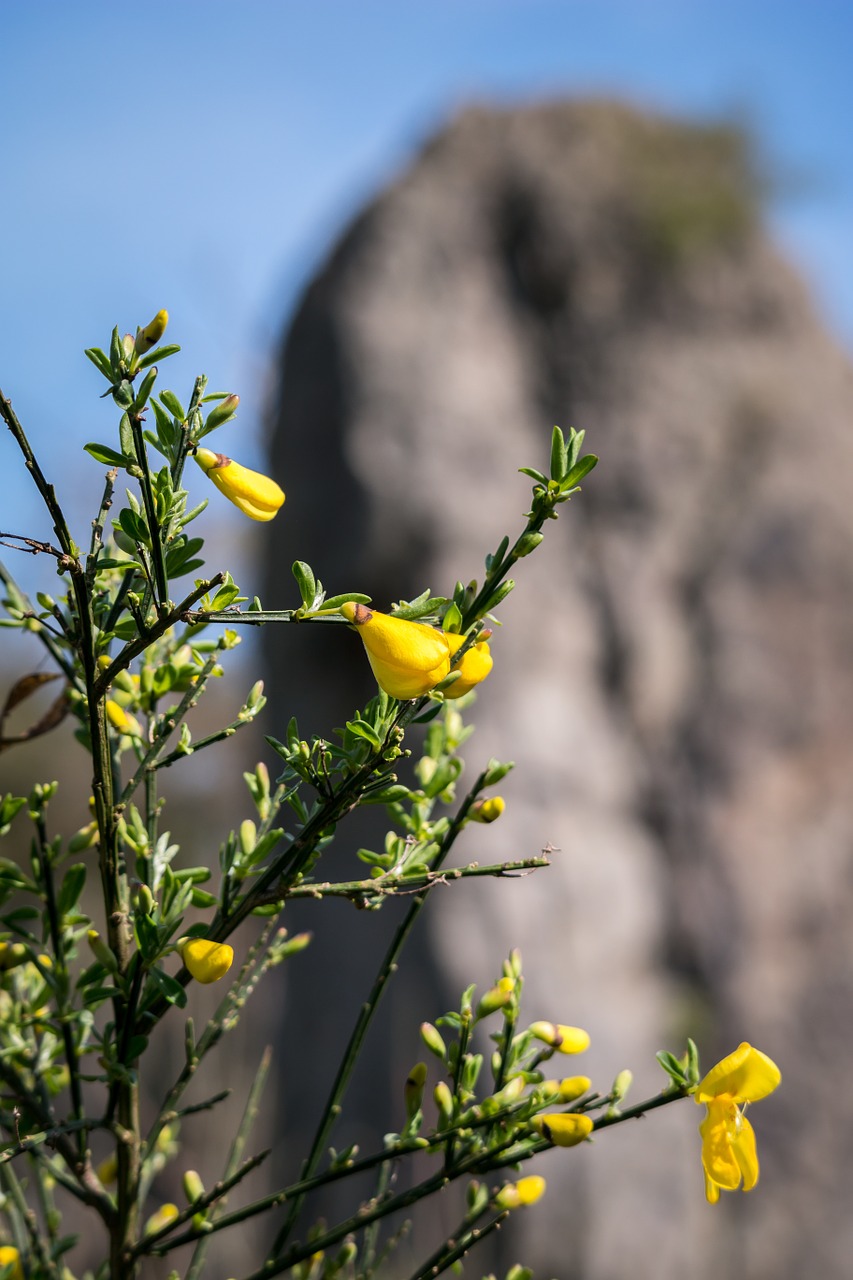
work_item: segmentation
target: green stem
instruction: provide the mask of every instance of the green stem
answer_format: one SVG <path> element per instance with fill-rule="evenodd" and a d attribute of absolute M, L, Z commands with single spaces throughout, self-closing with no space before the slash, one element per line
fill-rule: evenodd
<path fill-rule="evenodd" d="M 263 1054 L 246 1105 L 238 1130 L 231 1148 L 221 1182 L 222 1185 L 232 1185 L 231 1181 L 239 1170 L 245 1146 L 257 1115 L 263 1090 L 269 1070 L 273 1050 L 268 1045 Z M 184 1280 L 200 1280 L 210 1240 L 208 1235 L 198 1241 Z M 215 1205 L 209 1220 L 214 1221 L 221 1216 L 227 1202 L 227 1196 L 224 1190 L 216 1199 Z"/>
<path fill-rule="evenodd" d="M 91 591 L 97 571 L 97 561 L 98 555 L 103 545 L 103 531 L 107 515 L 111 506 L 117 472 L 117 468 L 112 468 L 106 473 L 105 487 L 97 517 L 93 523 L 89 554 L 87 558 L 86 571 L 87 586 Z"/>
<path fill-rule="evenodd" d="M 157 514 L 156 500 L 154 496 L 146 444 L 142 426 L 142 419 L 137 413 L 129 411 L 128 415 L 131 427 L 136 455 L 141 472 L 140 484 L 150 537 L 150 546 L 156 587 L 155 600 L 158 616 L 162 618 L 163 614 L 169 611 L 168 584 L 163 546 L 162 532 Z"/>
<path fill-rule="evenodd" d="M 306 1179 L 312 1175 L 324 1150 L 330 1133 L 340 1111 L 344 1094 L 368 1029 L 387 983 L 396 971 L 398 957 L 428 896 L 425 890 L 416 896 L 393 938 L 366 1001 L 360 1011 L 334 1081 L 308 1156 L 302 1167 L 301 1178 Z M 446 858 L 463 826 L 469 810 L 484 785 L 485 773 L 481 773 L 461 805 L 442 842 L 433 864 L 433 870 L 437 871 Z M 274 1242 L 273 1253 L 280 1252 L 294 1225 L 302 1203 L 301 1197 L 296 1197 L 292 1202 L 285 1221 Z"/>
<path fill-rule="evenodd" d="M 127 806 L 143 779 L 153 779 L 158 757 L 165 747 L 168 739 L 190 710 L 196 705 L 210 674 L 217 662 L 217 655 L 213 654 L 208 657 L 198 676 L 197 683 L 187 690 L 177 708 L 162 719 L 155 729 L 153 739 L 133 775 L 124 788 L 119 801 L 120 805 Z"/>
<path fill-rule="evenodd" d="M 171 627 L 181 621 L 187 621 L 187 615 L 192 605 L 215 587 L 220 586 L 226 576 L 220 571 L 210 579 L 199 583 L 189 595 L 138 637 L 126 644 L 104 672 L 100 672 L 94 684 L 94 695 L 101 698 L 118 673 L 128 668 L 132 661 L 147 649 Z"/>
<path fill-rule="evenodd" d="M 12 1202 L 29 1241 L 29 1248 L 23 1251 L 24 1257 L 31 1253 L 37 1261 L 40 1276 L 44 1276 L 46 1280 L 51 1276 L 59 1280 L 59 1274 L 56 1264 L 52 1261 L 46 1248 L 39 1229 L 38 1219 L 34 1211 L 28 1206 L 18 1179 L 9 1165 L 0 1169 L 0 1180 L 6 1193 Z"/>
<path fill-rule="evenodd" d="M 351 898 L 358 907 L 371 898 L 387 896 L 397 897 L 448 884 L 460 879 L 482 877 L 513 878 L 551 865 L 549 858 L 544 856 L 503 863 L 483 865 L 475 863 L 442 871 L 431 870 L 417 874 L 344 882 L 303 883 L 288 889 L 287 899 L 338 897 Z"/>
<path fill-rule="evenodd" d="M 472 1247 L 478 1244 L 489 1235 L 500 1228 L 509 1214 L 506 1210 L 482 1228 L 473 1225 L 487 1212 L 488 1207 L 472 1217 L 466 1217 L 460 1225 L 459 1229 L 450 1237 L 428 1258 L 410 1280 L 433 1280 L 463 1258 Z"/>
<path fill-rule="evenodd" d="M 47 834 L 44 810 L 40 807 L 35 818 L 36 838 L 33 847 L 34 855 L 44 890 L 48 919 L 48 925 L 56 962 L 57 992 L 57 1011 L 61 1029 L 69 1080 L 74 1121 L 83 1121 L 84 1115 L 78 1055 L 70 1022 L 67 996 L 69 979 L 62 926 L 57 905 L 51 855 Z M 81 1127 L 77 1132 L 76 1137 L 80 1158 L 84 1158 L 86 1146 L 86 1132 Z"/>

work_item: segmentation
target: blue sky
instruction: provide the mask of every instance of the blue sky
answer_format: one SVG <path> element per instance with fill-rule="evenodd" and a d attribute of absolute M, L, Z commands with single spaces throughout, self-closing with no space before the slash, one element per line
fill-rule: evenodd
<path fill-rule="evenodd" d="M 100 489 L 100 473 L 77 464 L 85 439 L 111 439 L 115 415 L 81 349 L 106 342 L 113 323 L 130 330 L 166 305 L 183 354 L 163 368 L 164 383 L 181 392 L 203 368 L 216 388 L 240 392 L 243 412 L 228 449 L 249 464 L 258 457 L 259 420 L 273 347 L 300 286 L 346 221 L 456 107 L 473 99 L 507 102 L 560 94 L 604 93 L 690 116 L 735 116 L 749 122 L 781 184 L 769 211 L 776 232 L 814 284 L 820 305 L 842 342 L 853 348 L 853 76 L 853 4 L 796 0 L 428 0 L 158 0 L 120 5 L 93 0 L 31 0 L 25 5 L 8 0 L 0 8 L 4 108 L 0 122 L 0 377 L 53 477 L 74 477 L 74 516 L 83 522 Z M 11 440 L 0 437 L 0 464 L 6 484 L 0 526 L 28 533 L 46 529 L 36 501 L 27 488 Z M 198 496 L 213 496 L 200 474 L 190 477 Z"/>

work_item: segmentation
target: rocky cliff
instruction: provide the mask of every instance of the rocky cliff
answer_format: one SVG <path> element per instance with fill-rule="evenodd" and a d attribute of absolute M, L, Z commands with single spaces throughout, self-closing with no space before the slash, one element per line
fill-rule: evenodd
<path fill-rule="evenodd" d="M 467 981 L 490 982 L 510 945 L 524 952 L 528 1014 L 584 1024 L 593 1036 L 589 1073 L 604 1088 L 623 1065 L 637 1068 L 636 1099 L 660 1087 L 653 1051 L 695 1033 L 707 1064 L 746 1037 L 780 1062 L 784 1087 L 756 1116 L 764 1172 L 759 1190 L 711 1209 L 703 1203 L 696 1108 L 689 1102 L 545 1162 L 550 1194 L 519 1223 L 509 1255 L 561 1280 L 669 1280 L 677 1276 L 847 1277 L 853 1234 L 846 1186 L 853 1104 L 848 1086 L 853 998 L 853 804 L 849 785 L 853 760 L 853 373 L 764 229 L 747 145 L 729 128 L 691 126 L 600 102 L 466 110 L 355 220 L 306 292 L 284 344 L 275 410 L 274 464 L 289 504 L 269 534 L 267 600 L 291 598 L 287 565 L 308 558 L 330 590 L 361 588 L 379 605 L 481 574 L 481 555 L 518 526 L 528 487 L 517 466 L 544 462 L 551 423 L 584 428 L 602 463 L 521 575 L 493 648 L 496 666 L 475 707 L 470 772 L 491 755 L 517 760 L 502 822 L 464 847 L 463 856 L 523 856 L 557 845 L 554 868 L 519 883 L 459 886 L 431 903 L 414 972 L 402 973 L 374 1040 L 374 1067 L 356 1084 L 352 1107 L 399 1125 L 399 1102 L 384 1095 L 418 1056 L 417 1022 L 440 1012 Z M 316 984 L 291 994 L 292 1029 L 310 1017 L 326 1039 L 309 1072 L 285 1064 L 284 1107 L 293 1130 L 311 1122 L 379 945 L 371 920 L 340 907 L 340 929 L 315 958 Z M 338 725 L 373 688 L 357 640 L 335 628 L 309 628 L 285 640 L 268 631 L 267 664 L 278 724 L 323 705 L 302 733 Z"/>

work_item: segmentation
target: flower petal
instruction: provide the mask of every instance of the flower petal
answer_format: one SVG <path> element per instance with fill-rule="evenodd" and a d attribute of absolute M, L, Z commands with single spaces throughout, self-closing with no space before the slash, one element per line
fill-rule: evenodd
<path fill-rule="evenodd" d="M 453 699 L 463 696 L 488 676 L 493 666 L 493 662 L 488 643 L 483 640 L 471 646 L 461 660 L 452 670 L 459 673 L 457 679 L 444 690 L 444 698 Z M 468 637 L 457 633 L 445 633 L 451 658 Z"/>
<path fill-rule="evenodd" d="M 728 1190 L 736 1190 L 741 1180 L 741 1170 L 732 1147 L 731 1136 L 737 1124 L 737 1110 L 734 1104 L 717 1102 L 708 1104 L 706 1117 L 699 1126 L 702 1143 L 702 1162 L 707 1176 L 718 1186 Z"/>
<path fill-rule="evenodd" d="M 732 1149 L 743 1177 L 743 1191 L 747 1192 L 756 1185 L 759 1175 L 759 1166 L 754 1129 L 745 1116 L 741 1115 L 737 1131 L 731 1138 Z"/>
<path fill-rule="evenodd" d="M 767 1056 L 744 1041 L 737 1049 L 714 1066 L 698 1085 L 695 1095 L 697 1103 L 708 1103 L 715 1098 L 726 1095 L 736 1103 L 755 1102 L 767 1096 L 777 1088 L 781 1080 L 781 1074 L 776 1064 Z"/>
<path fill-rule="evenodd" d="M 422 696 L 448 675 L 450 665 L 449 649 L 446 634 L 425 624 L 390 616 L 357 603 L 347 602 L 341 608 L 341 613 L 357 628 L 377 682 L 386 693 L 402 701 Z"/>

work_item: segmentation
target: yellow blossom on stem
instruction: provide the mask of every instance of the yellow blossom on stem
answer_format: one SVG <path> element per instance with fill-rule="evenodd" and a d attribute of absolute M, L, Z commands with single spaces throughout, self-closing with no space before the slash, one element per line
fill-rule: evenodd
<path fill-rule="evenodd" d="M 532 1124 L 537 1131 L 556 1146 L 571 1147 L 584 1141 L 591 1133 L 594 1127 L 592 1119 L 587 1115 L 575 1113 L 550 1113 L 534 1117 Z"/>
<path fill-rule="evenodd" d="M 584 1076 L 574 1076 L 559 1080 L 558 1089 L 560 1099 L 565 1102 L 571 1102 L 582 1096 L 590 1090 L 591 1084 L 591 1079 Z"/>
<path fill-rule="evenodd" d="M 210 984 L 220 980 L 229 970 L 233 962 L 233 949 L 228 943 L 220 943 L 200 938 L 187 938 L 179 940 L 177 947 L 184 964 L 194 979 L 202 984 Z"/>
<path fill-rule="evenodd" d="M 0 1267 L 12 1267 L 11 1274 L 12 1280 L 24 1280 L 24 1273 L 20 1258 L 19 1250 L 13 1246 L 3 1245 L 0 1248 Z"/>
<path fill-rule="evenodd" d="M 161 1206 L 159 1210 L 150 1217 L 145 1224 L 145 1229 L 144 1234 L 148 1235 L 153 1234 L 160 1230 L 178 1217 L 180 1212 L 176 1204 L 170 1203 L 166 1203 Z"/>
<path fill-rule="evenodd" d="M 139 331 L 135 340 L 135 350 L 140 355 L 144 355 L 158 343 L 163 335 L 167 326 L 169 317 L 167 310 L 163 309 L 158 312 L 150 323 Z"/>
<path fill-rule="evenodd" d="M 530 1175 L 520 1179 L 515 1183 L 506 1184 L 498 1193 L 494 1201 L 499 1208 L 509 1210 L 534 1204 L 539 1200 L 546 1190 L 546 1184 L 545 1179 L 537 1175 Z"/>
<path fill-rule="evenodd" d="M 278 484 L 270 478 L 245 467 L 226 456 L 200 446 L 194 453 L 195 460 L 208 477 L 225 496 L 246 515 L 257 521 L 270 521 L 285 501 L 285 494 Z"/>
<path fill-rule="evenodd" d="M 456 666 L 450 669 L 459 674 L 444 692 L 445 699 L 456 699 L 467 693 L 489 675 L 493 665 L 488 643 L 483 639 L 470 647 Z M 454 633 L 445 633 L 451 658 L 466 640 L 466 636 Z"/>
<path fill-rule="evenodd" d="M 576 1054 L 584 1051 L 589 1047 L 590 1038 L 587 1032 L 581 1028 L 559 1024 L 555 1024 L 545 1021 L 537 1021 L 528 1029 L 535 1037 L 559 1052 L 565 1054 Z"/>
<path fill-rule="evenodd" d="M 369 608 L 362 603 L 348 602 L 341 606 L 341 613 L 357 629 L 378 685 L 389 695 L 403 701 L 422 696 L 443 680 L 450 671 L 450 652 L 446 633 L 424 624 L 390 616 Z"/>
<path fill-rule="evenodd" d="M 699 1127 L 702 1140 L 702 1159 L 707 1200 L 713 1204 L 719 1200 L 720 1190 L 751 1190 L 758 1182 L 759 1168 L 754 1130 L 740 1108 L 768 1096 L 782 1082 L 779 1068 L 769 1057 L 744 1041 L 737 1049 L 714 1066 L 697 1086 L 694 1097 L 697 1104 L 706 1104 L 706 1115 Z"/>
<path fill-rule="evenodd" d="M 501 795 L 477 801 L 471 806 L 468 815 L 472 821 L 483 823 L 490 823 L 496 821 L 505 811 L 505 802 Z"/>

